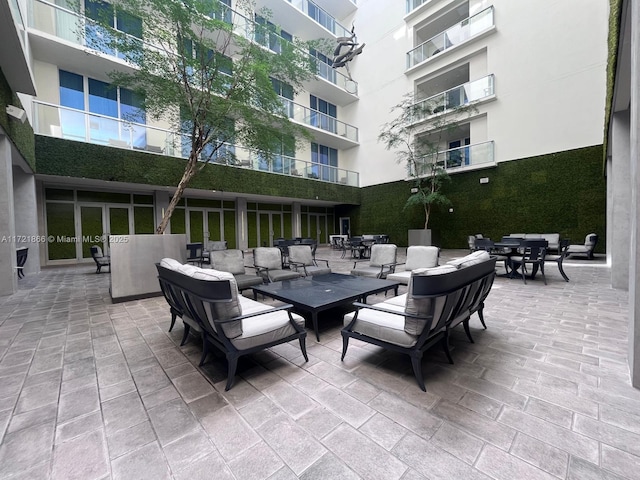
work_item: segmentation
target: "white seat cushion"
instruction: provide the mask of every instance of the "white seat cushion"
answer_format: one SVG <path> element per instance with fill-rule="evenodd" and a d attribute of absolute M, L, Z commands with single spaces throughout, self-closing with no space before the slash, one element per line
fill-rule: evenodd
<path fill-rule="evenodd" d="M 365 308 L 358 310 L 358 317 L 352 331 L 404 347 L 410 347 L 416 344 L 418 336 L 407 333 L 404 328 L 404 316 L 387 313 Z M 375 306 L 398 312 L 399 313 L 404 313 L 404 305 L 392 305 L 387 302 L 383 302 L 373 305 Z M 347 326 L 353 319 L 355 312 L 351 312 L 344 316 L 344 325 Z"/>

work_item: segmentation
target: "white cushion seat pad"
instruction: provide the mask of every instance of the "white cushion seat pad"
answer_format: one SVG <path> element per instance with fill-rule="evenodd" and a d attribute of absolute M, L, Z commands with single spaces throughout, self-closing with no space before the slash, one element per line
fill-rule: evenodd
<path fill-rule="evenodd" d="M 400 305 L 393 304 L 388 302 L 375 303 L 374 306 L 387 309 L 399 313 L 396 315 L 365 308 L 358 310 L 358 317 L 352 330 L 367 336 L 381 340 L 404 347 L 412 347 L 417 343 L 418 336 L 409 334 L 404 330 L 405 318 L 404 316 L 405 308 L 404 304 Z M 355 312 L 351 312 L 344 316 L 344 325 L 347 326 L 353 319 Z"/>

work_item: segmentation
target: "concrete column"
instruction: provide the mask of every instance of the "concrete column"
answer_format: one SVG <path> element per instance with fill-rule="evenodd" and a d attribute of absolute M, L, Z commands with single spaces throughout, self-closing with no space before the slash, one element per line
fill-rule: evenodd
<path fill-rule="evenodd" d="M 292 227 L 293 237 L 302 237 L 301 230 L 301 204 L 295 201 L 292 206 L 292 221 L 293 223 Z"/>
<path fill-rule="evenodd" d="M 236 238 L 237 248 L 243 250 L 243 251 L 248 249 L 248 229 L 247 206 L 247 199 L 238 197 L 236 200 Z"/>
<path fill-rule="evenodd" d="M 629 223 L 631 206 L 629 200 L 631 195 L 630 172 L 630 141 L 629 110 L 613 114 L 611 126 L 611 136 L 612 156 L 608 169 L 607 183 L 608 203 L 607 232 L 608 238 L 607 247 L 611 268 L 611 283 L 614 288 L 629 290 L 630 241 Z"/>
<path fill-rule="evenodd" d="M 30 172 L 24 172 L 20 167 L 13 167 L 14 206 L 15 209 L 14 216 L 16 235 L 22 239 L 28 239 L 23 242 L 18 243 L 17 247 L 25 247 L 29 248 L 27 261 L 24 267 L 25 274 L 32 274 L 40 272 L 40 245 L 44 236 L 40 236 L 38 228 L 38 211 L 36 195 L 36 185 L 35 176 Z"/>
<path fill-rule="evenodd" d="M 17 290 L 16 251 L 17 246 L 14 240 L 16 235 L 14 209 L 14 201 L 11 144 L 0 128 L 0 296 L 11 295 Z"/>
<path fill-rule="evenodd" d="M 640 127 L 640 99 L 638 95 L 640 88 L 640 27 L 640 2 L 630 2 L 629 8 L 631 16 L 630 24 L 631 28 L 631 74 L 630 87 L 631 91 L 630 110 L 630 183 L 631 195 L 629 224 L 631 252 L 629 276 L 629 322 L 628 337 L 629 341 L 628 352 L 631 382 L 634 387 L 640 388 L 640 284 L 637 280 L 640 272 L 640 225 L 637 218 L 640 213 L 640 176 L 638 168 L 638 156 L 640 152 L 640 137 L 637 132 Z"/>
<path fill-rule="evenodd" d="M 155 230 L 162 220 L 164 211 L 168 208 L 171 197 L 168 192 L 162 191 L 154 191 L 155 218 L 154 233 Z M 171 223 L 170 221 L 165 231 L 167 234 L 171 233 Z"/>

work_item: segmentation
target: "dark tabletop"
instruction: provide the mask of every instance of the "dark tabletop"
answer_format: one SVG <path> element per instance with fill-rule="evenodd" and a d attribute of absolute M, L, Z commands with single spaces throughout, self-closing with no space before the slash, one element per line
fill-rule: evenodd
<path fill-rule="evenodd" d="M 367 295 L 395 288 L 400 284 L 396 282 L 371 278 L 332 273 L 330 274 L 313 276 L 261 285 L 253 287 L 254 292 L 260 293 L 275 299 L 312 309 L 322 309 L 359 299 Z"/>

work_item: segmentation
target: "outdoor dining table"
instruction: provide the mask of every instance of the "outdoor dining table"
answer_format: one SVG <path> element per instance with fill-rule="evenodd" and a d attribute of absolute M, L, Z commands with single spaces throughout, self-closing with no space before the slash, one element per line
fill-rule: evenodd
<path fill-rule="evenodd" d="M 511 257 L 522 254 L 518 250 L 522 248 L 524 240 L 544 240 L 542 239 L 527 239 L 515 237 L 507 237 L 498 242 L 494 242 L 493 247 L 493 253 L 506 256 L 507 258 L 507 264 L 511 270 L 505 276 L 512 278 L 522 278 L 522 273 L 518 273 L 519 263 L 514 269 L 514 265 L 511 260 Z M 530 278 L 535 278 L 538 270 L 538 265 L 534 263 Z"/>

